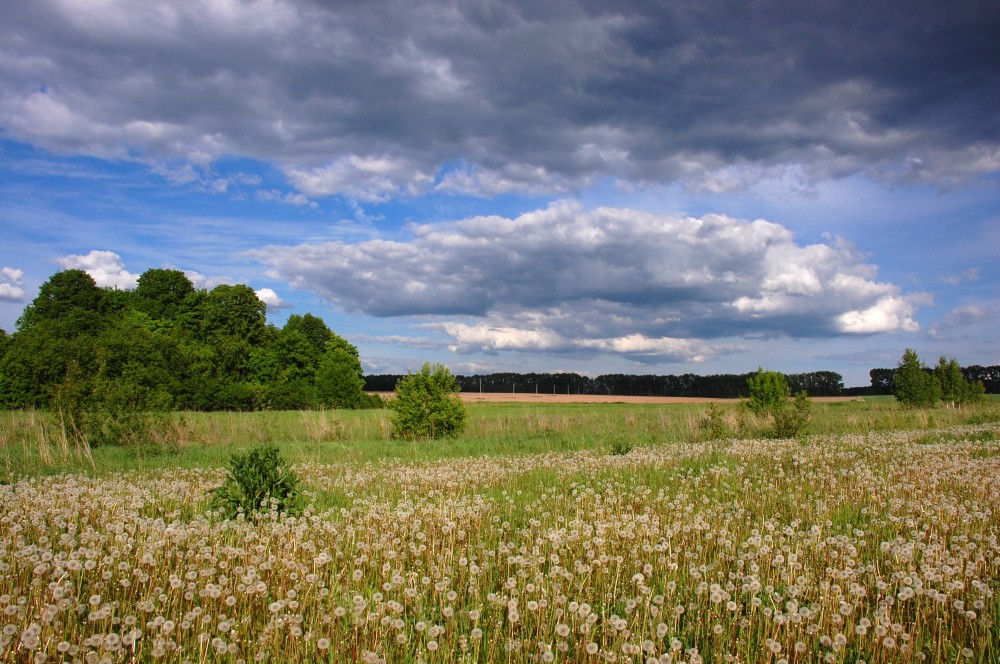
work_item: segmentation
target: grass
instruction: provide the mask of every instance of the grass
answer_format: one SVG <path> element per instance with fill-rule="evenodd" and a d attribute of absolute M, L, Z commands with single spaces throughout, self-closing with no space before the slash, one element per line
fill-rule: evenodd
<path fill-rule="evenodd" d="M 352 464 L 390 460 L 412 461 L 489 456 L 524 456 L 554 451 L 571 452 L 614 448 L 624 453 L 631 449 L 702 439 L 708 435 L 702 425 L 709 406 L 694 404 L 561 404 L 476 403 L 470 405 L 468 430 L 458 439 L 434 441 L 401 441 L 392 439 L 388 410 L 230 413 L 178 413 L 170 416 L 161 436 L 170 442 L 156 451 L 117 447 L 82 448 L 66 438 L 52 415 L 38 411 L 0 412 L 0 478 L 8 482 L 19 476 L 73 472 L 145 471 L 154 469 L 222 467 L 233 453 L 264 442 L 277 444 L 291 461 L 303 463 Z M 873 398 L 863 402 L 814 403 L 809 434 L 860 434 L 899 430 L 935 429 L 963 424 L 1000 422 L 1000 401 L 990 400 L 979 406 L 956 409 L 911 410 L 899 408 L 892 399 Z M 719 405 L 730 436 L 752 436 L 765 426 L 742 413 L 737 402 Z"/>
<path fill-rule="evenodd" d="M 468 432 L 457 440 L 409 442 L 389 438 L 386 411 L 176 415 L 171 425 L 176 441 L 154 456 L 120 448 L 97 448 L 88 458 L 42 413 L 0 413 L 0 439 L 7 480 L 0 493 L 0 661 L 112 662 L 623 662 L 722 662 L 819 663 L 1000 662 L 1000 409 L 995 401 L 969 410 L 902 411 L 887 401 L 816 404 L 808 439 L 704 438 L 702 406 L 473 404 Z M 254 524 L 209 510 L 209 491 L 220 484 L 231 452 L 272 441 L 294 465 L 308 506 L 300 518 L 270 513 Z M 756 427 L 727 403 L 724 418 L 732 430 Z"/>

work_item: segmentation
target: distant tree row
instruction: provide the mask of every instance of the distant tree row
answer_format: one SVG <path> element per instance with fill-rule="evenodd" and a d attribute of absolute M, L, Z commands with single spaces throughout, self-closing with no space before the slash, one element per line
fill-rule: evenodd
<path fill-rule="evenodd" d="M 199 289 L 179 270 L 151 269 L 142 274 L 134 291 L 99 288 L 91 276 L 82 270 L 65 270 L 50 277 L 20 318 L 14 334 L 0 334 L 0 408 L 32 407 L 82 409 L 126 402 L 131 408 L 205 410 L 291 409 L 319 407 L 362 407 L 373 400 L 363 392 L 364 379 L 357 349 L 311 314 L 291 316 L 281 329 L 265 323 L 266 306 L 247 285 L 221 285 L 209 290 Z"/>
<path fill-rule="evenodd" d="M 456 376 L 456 382 L 464 392 L 571 394 L 598 395 L 719 398 L 743 398 L 748 396 L 748 381 L 754 374 L 721 374 L 702 376 L 693 374 L 673 375 L 654 375 L 606 374 L 592 378 L 574 373 L 495 373 L 482 375 Z M 898 368 L 879 368 L 870 370 L 871 386 L 845 388 L 841 374 L 830 371 L 821 371 L 783 375 L 791 393 L 805 392 L 810 396 L 855 396 L 896 394 L 895 379 Z M 1000 365 L 960 367 L 956 360 L 943 359 L 947 368 L 922 368 L 928 375 L 936 371 L 941 375 L 946 370 L 952 377 L 958 375 L 969 384 L 982 384 L 985 393 L 1000 394 Z M 365 390 L 373 392 L 391 392 L 403 376 L 394 374 L 365 376 Z"/>
<path fill-rule="evenodd" d="M 673 375 L 647 375 L 607 374 L 592 378 L 574 373 L 495 373 L 486 375 L 456 376 L 456 381 L 463 392 L 523 393 L 687 397 L 739 398 L 748 396 L 748 381 L 754 373 L 700 376 L 695 374 Z M 841 394 L 844 388 L 841 374 L 829 371 L 785 375 L 788 387 L 794 393 L 805 391 L 811 396 L 836 396 Z M 365 377 L 365 390 L 384 392 L 392 391 L 401 375 L 373 375 Z"/>
<path fill-rule="evenodd" d="M 1000 394 L 1000 365 L 983 366 L 977 365 L 972 365 L 965 367 L 959 367 L 959 372 L 966 381 L 982 383 L 986 393 L 993 394 Z M 867 394 L 884 395 L 894 394 L 896 390 L 895 383 L 897 368 L 877 368 L 870 371 L 871 387 L 865 388 Z M 924 367 L 924 371 L 931 372 L 928 368 Z"/>

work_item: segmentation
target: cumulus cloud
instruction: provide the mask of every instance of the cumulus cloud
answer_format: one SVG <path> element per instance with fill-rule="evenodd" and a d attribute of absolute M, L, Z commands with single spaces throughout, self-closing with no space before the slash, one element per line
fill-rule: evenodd
<path fill-rule="evenodd" d="M 567 200 L 514 218 L 478 217 L 443 224 L 414 226 L 410 240 L 271 246 L 252 252 L 253 257 L 269 266 L 271 276 L 287 280 L 294 287 L 316 292 L 344 309 L 379 316 L 422 316 L 432 318 L 425 325 L 451 338 L 454 352 L 495 351 L 608 353 L 633 357 L 683 358 L 694 361 L 732 350 L 707 343 L 728 337 L 782 335 L 802 338 L 916 330 L 914 315 L 918 301 L 894 285 L 876 280 L 876 268 L 841 243 L 800 245 L 786 228 L 765 220 L 748 221 L 718 215 L 690 218 L 610 208 L 587 210 Z"/>
<path fill-rule="evenodd" d="M 206 0 L 156 4 L 109 0 L 102 2 L 8 2 L 0 32 L 0 121 L 6 136 L 56 151 L 172 164 L 163 174 L 181 182 L 221 157 L 233 155 L 277 163 L 300 193 L 311 198 L 337 194 L 370 202 L 429 190 L 454 193 L 559 192 L 604 177 L 643 183 L 679 180 L 708 191 L 731 191 L 787 167 L 815 179 L 866 173 L 894 180 L 921 180 L 947 187 L 1000 169 L 1000 117 L 996 112 L 999 15 L 992 0 L 948 2 L 875 0 L 865 12 L 843 2 L 794 6 L 772 0 L 739 7 L 723 0 L 552 4 L 394 0 L 376 3 L 325 3 L 266 0 L 222 3 Z"/>
<path fill-rule="evenodd" d="M 0 302 L 9 302 L 16 303 L 23 302 L 25 298 L 25 292 L 23 286 L 23 270 L 4 266 L 0 270 Z"/>
<path fill-rule="evenodd" d="M 269 310 L 276 309 L 291 308 L 291 305 L 286 302 L 271 288 L 263 288 L 255 291 L 257 296 L 260 301 L 264 302 L 268 309 Z"/>
<path fill-rule="evenodd" d="M 139 275 L 128 273 L 120 256 L 114 252 L 108 251 L 93 250 L 85 255 L 71 255 L 57 259 L 56 263 L 64 269 L 80 269 L 85 271 L 93 278 L 99 287 L 126 289 L 132 289 L 136 287 Z"/>

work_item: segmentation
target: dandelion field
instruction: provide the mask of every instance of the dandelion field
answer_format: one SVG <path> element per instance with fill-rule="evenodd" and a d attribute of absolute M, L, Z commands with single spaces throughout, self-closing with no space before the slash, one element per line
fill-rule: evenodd
<path fill-rule="evenodd" d="M 978 413 L 979 424 L 941 421 L 908 428 L 873 427 L 871 432 L 823 431 L 799 440 L 699 439 L 696 427 L 657 439 L 655 426 L 666 426 L 658 409 L 597 409 L 618 432 L 578 430 L 575 409 L 546 409 L 525 411 L 487 407 L 474 413 L 473 437 L 497 446 L 469 455 L 460 440 L 371 458 L 356 453 L 350 421 L 317 435 L 283 443 L 311 506 L 298 518 L 266 512 L 258 522 L 223 519 L 208 508 L 208 492 L 223 480 L 221 465 L 196 461 L 219 458 L 193 448 L 140 469 L 117 472 L 99 450 L 73 472 L 22 474 L 0 487 L 0 660 L 14 662 L 788 662 L 1000 662 L 1000 428 L 993 408 Z M 411 444 L 379 439 L 378 414 L 365 414 L 376 450 Z M 638 443 L 626 454 L 608 454 L 606 441 L 617 434 Z M 516 448 L 517 426 L 534 447 Z"/>

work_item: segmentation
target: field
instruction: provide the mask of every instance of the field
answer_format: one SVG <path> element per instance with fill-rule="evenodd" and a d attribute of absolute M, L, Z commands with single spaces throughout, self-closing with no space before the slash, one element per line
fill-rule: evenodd
<path fill-rule="evenodd" d="M 0 660 L 16 662 L 287 662 L 1000 662 L 1000 407 L 994 402 L 966 410 L 901 411 L 891 400 L 816 403 L 809 435 L 796 440 L 757 439 L 734 403 L 717 403 L 733 436 L 710 441 L 703 426 L 707 405 L 690 403 L 470 403 L 470 429 L 455 441 L 392 441 L 386 411 L 177 415 L 163 422 L 164 441 L 155 451 L 76 447 L 44 413 L 0 413 L 0 438 L 6 482 L 0 488 Z M 261 442 L 276 442 L 299 476 L 309 506 L 299 518 L 266 513 L 258 522 L 226 520 L 209 508 L 208 492 L 222 482 L 229 453 Z"/>

